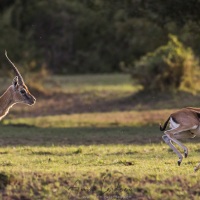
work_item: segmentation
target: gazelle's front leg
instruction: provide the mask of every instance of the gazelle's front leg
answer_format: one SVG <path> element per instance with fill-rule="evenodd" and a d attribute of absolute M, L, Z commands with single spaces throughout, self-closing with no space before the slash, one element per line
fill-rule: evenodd
<path fill-rule="evenodd" d="M 165 142 L 165 143 L 169 145 L 169 146 L 177 155 L 179 159 L 178 162 L 179 167 L 182 161 L 183 157 L 181 154 L 171 142 L 171 141 L 168 137 L 167 135 L 163 135 L 162 138 Z"/>

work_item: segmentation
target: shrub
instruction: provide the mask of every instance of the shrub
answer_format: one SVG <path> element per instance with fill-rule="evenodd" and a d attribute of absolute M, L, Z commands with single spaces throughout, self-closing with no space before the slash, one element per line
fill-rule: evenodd
<path fill-rule="evenodd" d="M 192 92 L 196 91 L 197 89 L 196 85 L 197 81 L 198 75 L 199 62 L 190 48 L 186 47 L 178 40 L 176 36 L 170 34 L 168 43 L 165 45 L 160 47 L 153 52 L 149 53 L 142 57 L 139 61 L 135 62 L 133 66 L 130 71 L 133 79 L 136 79 L 144 88 L 144 89 L 161 91 L 170 90 L 172 91 L 181 90 Z"/>

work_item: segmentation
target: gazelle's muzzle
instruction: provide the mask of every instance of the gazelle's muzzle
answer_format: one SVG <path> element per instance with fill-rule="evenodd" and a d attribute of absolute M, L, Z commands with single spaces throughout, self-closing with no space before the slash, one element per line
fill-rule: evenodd
<path fill-rule="evenodd" d="M 29 105 L 34 105 L 36 102 L 36 98 L 32 96 L 31 100 L 29 101 Z"/>
<path fill-rule="evenodd" d="M 36 98 L 30 94 L 26 94 L 25 97 L 25 102 L 29 105 L 34 105 L 36 101 Z"/>

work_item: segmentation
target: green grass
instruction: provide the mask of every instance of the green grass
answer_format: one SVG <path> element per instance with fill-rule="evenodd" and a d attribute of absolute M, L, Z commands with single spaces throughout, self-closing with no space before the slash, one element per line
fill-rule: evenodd
<path fill-rule="evenodd" d="M 44 84 L 45 88 L 56 91 L 61 91 L 67 93 L 78 93 L 91 92 L 98 93 L 103 91 L 104 92 L 118 92 L 118 94 L 122 93 L 130 93 L 139 91 L 142 87 L 136 84 L 133 84 L 134 82 L 130 77 L 128 74 L 105 74 L 101 75 L 95 74 L 97 75 L 78 75 L 62 76 L 58 76 L 48 77 L 44 82 Z"/>
<path fill-rule="evenodd" d="M 172 94 L 147 94 L 141 93 L 133 95 L 142 88 L 133 84 L 128 75 L 121 74 L 109 75 L 55 76 L 44 79 L 45 90 L 56 92 L 53 96 L 37 96 L 37 104 L 33 107 L 17 107 L 12 108 L 10 115 L 3 120 L 0 126 L 0 191 L 2 195 L 0 199 L 29 200 L 47 199 L 51 200 L 82 199 L 89 199 L 93 200 L 102 199 L 137 199 L 141 200 L 168 199 L 199 199 L 200 191 L 199 172 L 193 170 L 200 160 L 199 155 L 200 147 L 198 138 L 184 141 L 185 145 L 189 148 L 189 157 L 184 159 L 180 167 L 177 164 L 177 157 L 162 140 L 158 124 L 165 121 L 169 115 L 177 106 L 198 104 L 200 96 L 189 96 L 184 93 L 180 95 Z M 103 108 L 79 112 L 78 108 L 86 106 L 94 108 L 99 105 Z M 70 108 L 71 114 L 65 114 Z M 109 106 L 116 103 L 115 107 Z M 127 103 L 128 107 L 122 107 Z"/>
<path fill-rule="evenodd" d="M 113 127 L 120 126 L 118 127 L 125 126 L 137 126 L 153 124 L 159 124 L 160 122 L 164 122 L 173 110 L 153 110 L 149 111 L 129 111 L 119 112 L 121 111 L 112 112 L 84 113 L 78 114 L 64 115 L 58 115 L 46 116 L 26 118 L 10 119 L 4 119 L 2 123 L 8 125 L 8 124 L 17 125 L 24 125 L 40 127 L 46 128 L 49 127 L 59 127 L 57 128 L 66 127 Z"/>
<path fill-rule="evenodd" d="M 189 149 L 189 157 L 183 160 L 182 166 L 178 167 L 176 156 L 161 139 L 161 133 L 156 126 L 130 127 L 90 128 L 44 128 L 9 126 L 1 126 L 0 143 L 1 143 L 0 154 L 0 188 L 4 197 L 10 199 L 81 199 L 84 197 L 88 199 L 118 198 L 141 199 L 193 199 L 198 198 L 199 178 L 199 172 L 194 173 L 193 169 L 199 160 L 199 144 L 187 142 Z"/>

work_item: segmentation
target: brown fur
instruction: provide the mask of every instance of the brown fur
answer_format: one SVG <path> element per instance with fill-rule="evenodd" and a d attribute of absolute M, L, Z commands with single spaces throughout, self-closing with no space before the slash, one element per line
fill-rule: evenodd
<path fill-rule="evenodd" d="M 179 140 L 179 139 L 188 138 L 193 138 L 196 136 L 200 136 L 200 108 L 187 107 L 175 112 L 171 114 L 165 123 L 163 127 L 160 124 L 160 131 L 164 131 L 169 121 L 171 125 L 171 129 L 165 131 L 165 135 L 162 136 L 163 139 L 178 156 L 179 157 L 178 164 L 179 165 L 181 164 L 183 157 L 179 151 L 172 143 L 173 142 L 180 146 L 184 150 L 185 156 L 186 158 L 188 154 L 188 150 L 187 147 L 182 144 Z M 200 164 L 195 168 L 195 172 L 196 171 L 200 168 Z"/>
<path fill-rule="evenodd" d="M 8 87 L 8 88 L 0 98 L 0 121 L 9 111 L 9 110 L 14 104 L 19 103 L 23 103 L 28 105 L 32 105 L 34 104 L 36 100 L 34 96 L 29 92 L 28 88 L 25 84 L 21 75 L 18 70 L 10 60 L 7 56 L 7 52 L 6 54 L 7 59 L 8 58 L 12 65 L 17 76 L 13 79 L 13 81 L 12 85 Z"/>

